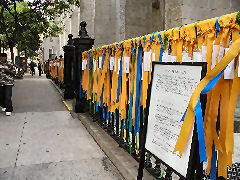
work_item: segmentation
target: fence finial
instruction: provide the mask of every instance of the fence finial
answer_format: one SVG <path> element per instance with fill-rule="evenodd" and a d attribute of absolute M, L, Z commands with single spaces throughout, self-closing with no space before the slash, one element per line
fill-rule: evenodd
<path fill-rule="evenodd" d="M 82 21 L 80 24 L 79 36 L 82 38 L 89 38 L 89 36 L 88 36 L 86 28 L 87 24 L 85 21 Z"/>

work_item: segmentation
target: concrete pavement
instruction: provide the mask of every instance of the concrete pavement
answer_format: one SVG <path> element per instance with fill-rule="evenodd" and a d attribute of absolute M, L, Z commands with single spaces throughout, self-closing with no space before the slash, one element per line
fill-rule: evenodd
<path fill-rule="evenodd" d="M 87 179 L 122 180 L 123 178 L 116 168 L 108 158 L 102 151 L 78 119 L 73 119 L 62 103 L 59 95 L 49 80 L 44 77 L 32 77 L 28 75 L 22 80 L 16 80 L 13 92 L 13 99 L 14 111 L 11 117 L 4 116 L 4 113 L 0 113 L 0 180 L 21 180 L 25 179 L 32 180 L 72 180 Z"/>

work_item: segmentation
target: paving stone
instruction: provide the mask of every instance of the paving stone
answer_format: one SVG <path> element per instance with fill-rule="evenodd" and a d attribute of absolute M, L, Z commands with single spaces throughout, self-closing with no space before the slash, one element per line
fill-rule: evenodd
<path fill-rule="evenodd" d="M 0 180 L 9 180 L 7 179 L 21 180 L 25 179 L 32 180 L 81 180 L 79 179 L 88 180 L 98 179 L 111 180 L 123 180 L 122 176 L 120 175 L 115 166 L 113 166 L 111 162 L 108 158 L 104 157 L 105 158 L 95 158 L 87 160 L 75 161 L 58 162 L 58 163 L 54 162 L 37 164 L 28 166 L 21 166 L 12 168 L 8 168 L 0 169 Z"/>
<path fill-rule="evenodd" d="M 14 165 L 16 161 L 17 154 L 19 147 L 19 143 L 20 139 L 23 129 L 23 127 L 25 120 L 26 113 L 17 113 L 10 116 L 4 116 L 0 117 L 0 168 L 6 168 L 4 167 L 14 166 Z"/>

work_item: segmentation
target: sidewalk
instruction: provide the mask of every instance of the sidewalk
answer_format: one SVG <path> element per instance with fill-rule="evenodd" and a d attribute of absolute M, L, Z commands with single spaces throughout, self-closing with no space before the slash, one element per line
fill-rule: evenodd
<path fill-rule="evenodd" d="M 43 77 L 26 75 L 23 80 L 19 80 L 15 81 L 15 85 L 13 91 L 13 99 L 14 111 L 11 117 L 4 116 L 4 113 L 0 113 L 0 180 L 21 180 L 25 179 L 32 180 L 77 180 L 81 179 L 118 180 L 124 179 L 112 163 L 99 147 L 78 119 L 74 119 L 67 110 L 61 100 L 60 96 L 50 81 Z"/>
<path fill-rule="evenodd" d="M 77 114 L 72 111 L 72 102 L 71 100 L 67 100 L 66 102 L 65 100 L 66 105 L 70 110 L 71 113 L 73 117 L 78 117 L 78 118 L 82 123 L 98 144 L 100 147 L 106 154 L 117 168 L 123 175 L 126 179 L 135 179 L 137 176 L 138 172 L 137 172 L 139 164 L 125 151 L 121 148 L 119 146 L 112 137 L 111 137 L 95 122 L 93 122 L 92 118 L 87 114 L 89 113 L 83 113 Z M 240 133 L 235 131 L 234 136 L 234 150 L 233 159 L 232 159 L 234 164 L 240 162 Z M 144 175 L 143 179 L 150 180 L 154 179 L 154 177 L 149 174 L 145 169 L 144 171 Z M 61 95 L 63 94 L 61 90 L 52 82 L 55 87 Z M 178 179 L 174 174 L 173 180 Z M 239 106 L 237 110 L 239 110 L 240 108 Z"/>

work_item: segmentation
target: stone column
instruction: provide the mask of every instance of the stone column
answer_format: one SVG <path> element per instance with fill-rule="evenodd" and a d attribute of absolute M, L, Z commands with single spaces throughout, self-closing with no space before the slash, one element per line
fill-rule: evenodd
<path fill-rule="evenodd" d="M 94 30 L 95 24 L 94 25 L 95 21 L 94 22 L 95 18 L 95 0 L 81 0 L 80 3 L 80 18 L 78 24 L 83 20 L 88 24 L 88 32 L 89 36 L 94 38 L 95 36 Z M 98 1 L 100 0 L 96 0 Z"/>
<path fill-rule="evenodd" d="M 125 39 L 133 38 L 136 37 L 147 34 L 152 33 L 152 1 L 148 0 L 126 0 L 125 11 Z"/>
<path fill-rule="evenodd" d="M 94 37 L 96 40 L 95 44 L 96 44 L 97 47 L 101 47 L 103 45 L 109 44 L 114 42 L 116 41 L 115 28 L 115 20 L 114 22 L 115 17 L 116 17 L 114 13 L 116 13 L 115 10 L 115 1 L 109 0 L 96 0 L 95 3 L 95 10 L 94 29 Z"/>
<path fill-rule="evenodd" d="M 68 39 L 68 44 L 63 47 L 64 53 L 64 99 L 72 99 L 74 98 L 74 94 L 73 77 L 73 68 L 75 57 L 75 47 L 73 45 L 73 38 L 72 40 L 73 35 L 71 34 L 68 35 L 69 41 Z"/>
<path fill-rule="evenodd" d="M 83 52 L 88 50 L 91 49 L 94 43 L 94 39 L 90 38 L 87 33 L 86 28 L 87 23 L 84 21 L 83 20 L 80 24 L 80 28 L 79 35 L 78 37 L 73 39 L 74 41 L 75 50 L 75 54 L 74 71 L 74 75 L 75 79 L 74 80 L 75 94 L 75 98 L 73 104 L 73 109 L 76 113 L 85 112 L 86 104 L 86 102 L 83 97 L 80 97 L 81 95 L 80 91 L 82 91 L 81 85 L 82 71 L 82 54 Z"/>

